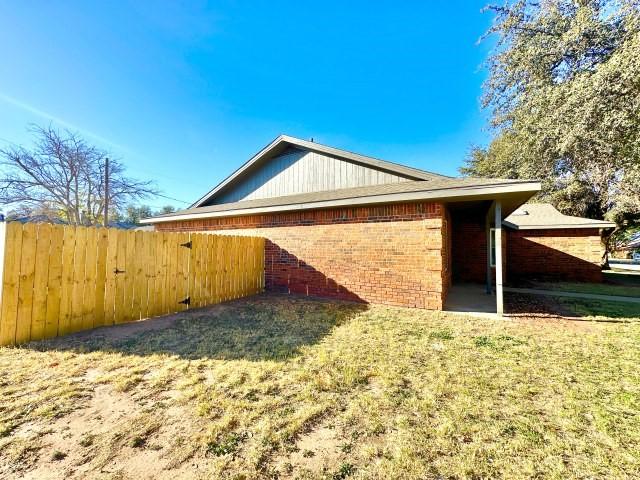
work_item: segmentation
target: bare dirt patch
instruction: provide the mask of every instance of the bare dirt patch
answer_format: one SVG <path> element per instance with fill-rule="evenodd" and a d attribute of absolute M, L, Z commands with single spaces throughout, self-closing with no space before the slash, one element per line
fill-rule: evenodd
<path fill-rule="evenodd" d="M 167 406 L 171 401 L 171 395 L 163 395 L 169 401 L 141 399 L 131 394 L 116 391 L 110 384 L 97 384 L 86 406 L 50 422 L 29 423 L 21 426 L 14 433 L 15 437 L 31 444 L 33 450 L 29 458 L 22 458 L 20 464 L 1 472 L 4 478 L 47 479 L 88 478 L 180 478 L 194 478 L 200 469 L 206 467 L 207 459 L 203 458 L 190 463 L 189 468 L 185 470 L 181 468 L 183 463 L 191 460 L 195 453 L 193 449 L 183 448 L 180 439 L 189 437 L 200 430 L 189 409 L 175 404 Z M 86 379 L 97 380 L 100 376 L 100 370 L 89 370 Z"/>
<path fill-rule="evenodd" d="M 281 478 L 298 478 L 305 475 L 315 474 L 316 475 L 332 471 L 345 459 L 345 454 L 340 447 L 345 443 L 340 438 L 338 429 L 333 425 L 324 422 L 298 437 L 294 447 L 290 448 L 288 453 L 276 459 L 274 463 Z"/>
<path fill-rule="evenodd" d="M 149 333 L 162 330 L 173 327 L 177 321 L 188 319 L 196 319 L 204 313 L 208 318 L 222 313 L 228 308 L 227 305 L 217 305 L 200 309 L 194 309 L 187 311 L 162 316 L 113 326 L 101 327 L 91 330 L 85 330 L 67 336 L 59 341 L 66 344 L 75 341 L 82 342 L 87 340 L 98 341 L 116 341 L 126 339 L 141 334 Z M 55 339 L 50 342 L 56 342 Z"/>

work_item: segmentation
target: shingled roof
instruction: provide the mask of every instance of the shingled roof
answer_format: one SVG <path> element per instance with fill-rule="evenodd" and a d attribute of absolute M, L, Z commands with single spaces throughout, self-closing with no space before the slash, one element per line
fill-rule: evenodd
<path fill-rule="evenodd" d="M 259 214 L 325 208 L 333 208 L 428 200 L 444 202 L 453 201 L 502 200 L 503 212 L 506 216 L 540 190 L 540 182 L 524 180 L 476 178 L 455 178 L 350 152 L 310 141 L 306 141 L 282 134 L 243 165 L 187 209 L 143 220 L 142 223 L 150 224 L 181 220 L 195 220 L 203 218 Z M 239 182 L 254 174 L 272 159 L 287 152 L 293 148 L 315 152 L 350 163 L 393 174 L 393 178 L 401 177 L 402 181 L 380 183 L 364 186 L 351 186 L 333 189 L 322 188 L 304 193 L 289 193 L 235 201 L 214 201 Z"/>
<path fill-rule="evenodd" d="M 359 187 L 242 201 L 209 206 L 191 208 L 143 220 L 142 223 L 156 223 L 175 220 L 240 215 L 259 213 L 345 206 L 350 206 L 427 199 L 431 200 L 444 199 L 462 199 L 462 197 L 475 197 L 500 193 L 506 194 L 514 192 L 523 193 L 528 197 L 540 190 L 540 183 L 522 180 L 470 178 L 454 178 L 442 176 L 428 180 L 415 181 Z"/>
<path fill-rule="evenodd" d="M 596 220 L 580 217 L 565 215 L 560 212 L 552 205 L 548 203 L 529 203 L 523 205 L 506 218 L 503 222 L 503 225 L 517 230 L 536 229 L 553 229 L 606 228 L 615 227 L 615 223 L 606 221 Z"/>

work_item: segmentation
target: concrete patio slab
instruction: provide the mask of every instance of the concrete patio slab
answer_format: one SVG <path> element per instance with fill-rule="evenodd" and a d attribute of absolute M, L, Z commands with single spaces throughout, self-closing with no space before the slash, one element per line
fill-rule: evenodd
<path fill-rule="evenodd" d="M 450 288 L 445 305 L 444 311 L 451 313 L 458 313 L 462 314 L 493 318 L 497 317 L 496 310 L 496 300 L 495 291 L 488 295 L 485 290 L 485 286 L 480 284 L 456 284 Z"/>

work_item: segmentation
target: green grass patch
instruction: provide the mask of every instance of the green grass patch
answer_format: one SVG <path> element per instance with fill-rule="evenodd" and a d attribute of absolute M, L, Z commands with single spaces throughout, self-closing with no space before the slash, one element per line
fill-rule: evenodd
<path fill-rule="evenodd" d="M 636 303 L 616 301 L 608 301 L 562 297 L 555 297 L 557 301 L 576 315 L 580 317 L 606 319 L 637 321 L 640 316 L 640 303 Z"/>
<path fill-rule="evenodd" d="M 236 452 L 240 444 L 247 436 L 233 432 L 225 435 L 218 441 L 210 442 L 207 446 L 207 452 L 217 456 L 232 454 Z"/>
<path fill-rule="evenodd" d="M 634 272 L 627 270 L 616 270 L 612 265 L 612 270 L 603 270 L 603 276 L 606 282 L 608 283 L 625 286 L 631 286 L 640 287 L 640 272 Z"/>
<path fill-rule="evenodd" d="M 535 288 L 568 292 L 595 294 L 604 295 L 627 296 L 640 298 L 640 284 L 636 285 L 620 285 L 605 283 L 591 283 L 569 282 L 532 282 Z"/>

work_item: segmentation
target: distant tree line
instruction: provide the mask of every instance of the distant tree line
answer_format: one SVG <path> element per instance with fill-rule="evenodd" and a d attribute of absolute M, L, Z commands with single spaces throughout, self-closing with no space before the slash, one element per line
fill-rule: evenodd
<path fill-rule="evenodd" d="M 157 214 L 175 211 L 175 207 L 169 205 L 156 212 L 147 206 L 138 204 L 143 200 L 158 195 L 159 191 L 151 181 L 141 181 L 127 176 L 123 164 L 115 159 L 108 159 L 108 153 L 89 144 L 77 134 L 67 131 L 61 132 L 51 127 L 30 126 L 35 142 L 31 149 L 15 146 L 0 150 L 0 203 L 10 206 L 6 216 L 9 220 L 13 218 L 30 218 L 47 219 L 71 224 L 100 225 L 104 223 L 105 205 L 107 201 L 108 223 L 119 222 L 136 224 L 143 218 Z"/>
<path fill-rule="evenodd" d="M 114 220 L 120 221 L 133 224 L 139 224 L 141 219 L 148 218 L 153 216 L 175 212 L 176 208 L 171 205 L 167 205 L 158 210 L 153 210 L 149 205 L 135 205 L 131 204 L 126 207 L 122 213 L 117 216 Z"/>

